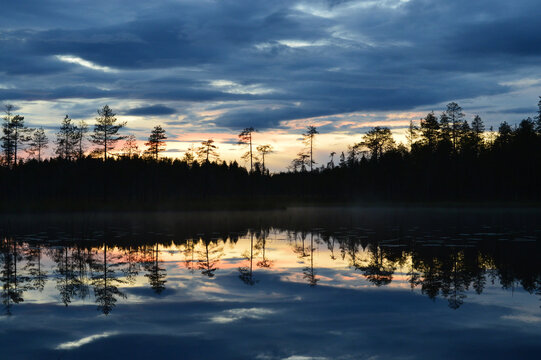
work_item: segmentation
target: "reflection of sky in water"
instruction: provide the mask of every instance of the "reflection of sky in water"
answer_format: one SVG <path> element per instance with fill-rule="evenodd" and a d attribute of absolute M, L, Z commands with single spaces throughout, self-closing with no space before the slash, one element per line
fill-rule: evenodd
<path fill-rule="evenodd" d="M 0 316 L 0 340 L 5 358 L 29 359 L 146 358 L 166 357 L 193 359 L 299 359 L 519 358 L 532 356 L 541 349 L 541 313 L 539 295 L 528 293 L 516 279 L 510 289 L 503 289 L 491 259 L 479 259 L 486 268 L 482 293 L 477 294 L 472 284 L 460 291 L 461 306 L 451 309 L 449 300 L 454 289 L 430 299 L 421 282 L 426 274 L 412 280 L 420 262 L 428 261 L 420 249 L 412 250 L 412 244 L 396 238 L 360 245 L 358 235 L 354 242 L 338 241 L 348 236 L 348 229 L 334 232 L 330 238 L 322 229 L 303 234 L 274 230 L 264 235 L 242 234 L 237 241 L 224 241 L 217 234 L 213 241 L 164 245 L 150 242 L 130 251 L 120 246 L 107 247 L 107 271 L 112 271 L 109 285 L 117 286 L 116 303 L 107 316 L 98 310 L 93 289 L 103 271 L 104 248 L 96 245 L 90 249 L 63 248 L 60 244 L 42 247 L 41 268 L 49 275 L 41 292 L 27 286 L 21 295 L 25 300 L 11 306 L 11 316 Z M 439 246 L 437 261 L 452 260 L 450 276 L 458 282 L 468 271 L 465 249 L 473 245 L 467 241 L 455 247 L 442 247 L 442 236 L 417 240 L 415 247 L 426 249 Z M 77 252 L 87 252 L 96 264 L 93 268 L 86 262 L 85 274 L 81 278 L 89 287 L 88 297 L 82 299 L 73 288 L 68 306 L 63 305 L 59 287 L 72 281 L 80 269 L 77 264 Z M 22 287 L 32 279 L 27 252 L 36 246 L 33 242 L 19 241 L 16 246 L 21 254 L 16 266 Z M 500 234 L 463 235 L 475 242 L 475 236 L 490 236 L 497 238 Z M 517 240 L 532 241 L 523 237 Z"/>

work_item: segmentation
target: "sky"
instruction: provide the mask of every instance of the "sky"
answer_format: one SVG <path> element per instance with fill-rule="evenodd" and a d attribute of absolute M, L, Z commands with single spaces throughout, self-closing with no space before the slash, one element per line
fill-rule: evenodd
<path fill-rule="evenodd" d="M 283 170 L 303 147 L 299 138 L 308 124 L 319 128 L 315 158 L 319 165 L 326 164 L 330 151 L 344 152 L 348 145 L 361 141 L 363 132 L 376 125 L 391 127 L 398 141 L 410 119 L 417 120 L 430 111 L 442 112 L 448 102 L 457 101 L 470 121 L 475 114 L 480 114 L 488 128 L 506 120 L 512 124 L 534 114 L 541 91 L 541 33 L 538 28 L 539 0 L 310 0 L 167 0 L 141 1 L 21 0 L 4 2 L 0 27 L 0 103 L 13 103 L 30 127 L 44 127 L 51 140 L 65 115 L 93 124 L 97 109 L 108 104 L 127 125 L 122 133 L 136 135 L 142 147 L 152 127 L 162 124 L 168 135 L 166 156 L 181 157 L 188 147 L 210 138 L 216 141 L 223 160 L 239 159 L 245 149 L 236 144 L 237 134 L 247 126 L 260 130 L 254 137 L 255 144 L 272 144 L 276 151 L 265 159 L 271 171 Z"/>

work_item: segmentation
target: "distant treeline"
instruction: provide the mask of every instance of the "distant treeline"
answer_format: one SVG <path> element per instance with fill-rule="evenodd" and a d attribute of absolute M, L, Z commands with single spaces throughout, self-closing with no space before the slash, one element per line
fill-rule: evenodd
<path fill-rule="evenodd" d="M 24 124 L 24 118 L 12 114 L 13 107 L 7 106 L 3 127 L 3 165 L 0 169 L 1 210 L 94 209 L 165 209 L 239 207 L 269 207 L 303 203 L 307 204 L 391 201 L 412 202 L 472 202 L 495 201 L 535 202 L 541 201 L 541 100 L 538 114 L 513 126 L 504 121 L 496 130 L 486 131 L 482 119 L 477 115 L 468 123 L 459 105 L 451 102 L 440 115 L 429 113 L 419 123 L 411 122 L 406 134 L 408 144 L 396 144 L 390 128 L 377 126 L 364 134 L 361 142 L 352 145 L 339 155 L 331 153 L 327 164 L 316 166 L 313 156 L 318 130 L 311 125 L 303 135 L 304 149 L 293 160 L 287 172 L 272 174 L 265 168 L 265 156 L 273 152 L 271 145 L 255 145 L 251 142 L 255 128 L 246 128 L 239 135 L 239 143 L 248 149 L 243 157 L 250 165 L 248 169 L 234 161 L 227 163 L 220 160 L 212 139 L 202 142 L 201 147 L 188 150 L 183 159 L 160 158 L 159 153 L 165 149 L 165 130 L 159 125 L 153 129 L 146 144 L 149 149 L 139 152 L 134 137 L 120 136 L 118 132 L 124 124 L 118 123 L 112 110 L 107 106 L 99 110 L 90 140 L 96 147 L 90 152 L 85 151 L 86 124 L 73 125 L 67 115 L 55 141 L 57 158 L 42 159 L 42 151 L 49 141 L 41 130 L 30 130 Z M 22 146 L 32 155 L 23 162 L 17 154 Z M 122 140 L 124 145 L 121 152 L 113 153 L 115 143 Z"/>

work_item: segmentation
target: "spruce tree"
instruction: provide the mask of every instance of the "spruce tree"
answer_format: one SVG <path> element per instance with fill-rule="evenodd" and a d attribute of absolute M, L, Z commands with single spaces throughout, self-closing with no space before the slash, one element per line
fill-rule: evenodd
<path fill-rule="evenodd" d="M 72 159 L 77 153 L 78 135 L 76 126 L 72 122 L 72 120 L 67 114 L 63 120 L 55 141 L 56 147 L 55 153 L 61 158 L 68 160 Z"/>
<path fill-rule="evenodd" d="M 8 165 L 12 164 L 17 165 L 18 159 L 18 153 L 31 138 L 30 133 L 32 130 L 26 127 L 24 121 L 24 117 L 19 115 L 13 115 L 13 110 L 15 110 L 15 106 L 8 103 L 5 107 L 5 113 L 3 126 L 2 147 L 4 151 L 5 158 Z"/>
<path fill-rule="evenodd" d="M 147 153 L 151 154 L 158 161 L 159 153 L 165 150 L 165 141 L 167 138 L 165 135 L 165 130 L 159 125 L 154 127 L 145 145 L 148 146 Z"/>
<path fill-rule="evenodd" d="M 111 108 L 106 104 L 102 109 L 98 109 L 98 116 L 96 119 L 96 123 L 94 126 L 94 132 L 91 136 L 91 141 L 100 147 L 99 151 L 103 152 L 104 160 L 106 162 L 108 152 L 114 149 L 115 143 L 126 138 L 123 136 L 119 136 L 118 131 L 127 124 L 126 122 L 116 123 L 117 120 Z"/>
<path fill-rule="evenodd" d="M 33 156 L 37 156 L 38 162 L 41 162 L 42 152 L 44 149 L 48 148 L 48 139 L 43 129 L 44 128 L 40 128 L 35 130 L 32 136 L 27 152 Z"/>

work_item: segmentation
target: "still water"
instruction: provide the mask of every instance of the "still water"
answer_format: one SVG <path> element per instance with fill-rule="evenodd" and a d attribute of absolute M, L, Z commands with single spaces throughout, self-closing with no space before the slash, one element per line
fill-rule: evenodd
<path fill-rule="evenodd" d="M 0 218 L 0 254 L 2 311 L 0 315 L 0 359 L 163 359 L 331 359 L 538 358 L 541 351 L 541 214 L 537 210 L 481 209 L 335 209 L 290 209 L 285 211 L 6 216 Z"/>

